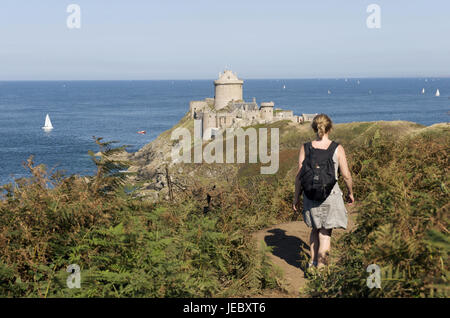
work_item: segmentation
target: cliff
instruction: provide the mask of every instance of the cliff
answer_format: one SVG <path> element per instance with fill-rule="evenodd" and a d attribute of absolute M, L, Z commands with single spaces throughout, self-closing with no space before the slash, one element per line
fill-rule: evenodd
<path fill-rule="evenodd" d="M 166 166 L 176 195 L 195 185 L 201 185 L 207 188 L 212 188 L 219 184 L 226 187 L 232 187 L 233 183 L 248 176 L 259 176 L 262 163 L 248 163 L 248 143 L 246 147 L 246 163 L 172 163 L 171 148 L 177 141 L 170 140 L 172 131 L 179 127 L 187 128 L 193 136 L 193 120 L 187 112 L 180 121 L 172 128 L 164 132 L 137 152 L 132 154 L 128 158 L 132 163 L 129 171 L 135 173 L 132 179 L 140 188 L 139 194 L 153 201 L 169 199 L 169 188 L 167 183 Z M 378 121 L 376 122 L 358 122 L 339 124 L 335 124 L 330 137 L 343 145 L 349 155 L 349 161 L 352 157 L 352 151 L 356 151 L 360 145 L 370 139 L 378 136 L 383 139 L 394 140 L 430 133 L 439 133 L 448 134 L 450 125 L 446 123 L 436 124 L 428 127 L 411 122 L 403 121 Z M 305 142 L 315 137 L 309 123 L 293 123 L 290 119 L 269 124 L 261 124 L 244 127 L 244 130 L 251 127 L 256 128 L 279 128 L 279 169 L 274 175 L 261 175 L 260 177 L 267 179 L 279 179 L 287 176 L 292 177 L 296 170 L 299 147 Z M 208 144 L 218 142 L 215 140 L 203 142 L 203 149 Z M 226 150 L 224 146 L 224 156 L 226 156 Z"/>
<path fill-rule="evenodd" d="M 450 137 L 449 124 L 439 124 L 427 127 L 408 122 L 371 122 L 336 124 L 330 138 L 340 142 L 345 148 L 353 178 L 356 203 L 348 211 L 352 223 L 344 233 L 334 232 L 329 267 L 311 277 L 298 277 L 301 273 L 271 266 L 272 260 L 266 254 L 271 253 L 278 257 L 278 264 L 288 262 L 292 269 L 304 269 L 308 261 L 308 230 L 293 212 L 293 178 L 296 171 L 298 147 L 313 136 L 308 124 L 300 125 L 285 121 L 263 127 L 280 129 L 279 168 L 277 174 L 260 174 L 260 164 L 172 164 L 169 159 L 171 145 L 170 134 L 175 127 L 193 128 L 185 116 L 177 125 L 134 154 L 124 155 L 133 161 L 134 185 L 122 184 L 122 174 L 117 174 L 109 161 L 95 160 L 100 173 L 88 178 L 56 176 L 42 165 L 35 166 L 30 158 L 27 164 L 32 176 L 5 187 L 0 206 L 0 296 L 14 297 L 253 297 L 262 295 L 284 297 L 282 280 L 291 278 L 292 296 L 298 297 L 299 286 L 303 286 L 302 295 L 317 297 L 448 297 L 448 215 L 449 153 Z M 78 264 L 82 272 L 82 288 L 67 288 L 68 264 Z M 367 288 L 367 264 L 376 264 L 380 267 L 382 288 Z M 173 183 L 173 198 L 166 200 L 167 186 L 163 183 L 166 164 Z M 136 185 L 147 199 L 136 198 Z M 156 205 L 148 200 L 161 200 Z M 153 197 L 149 192 L 162 194 Z M 302 280 L 295 283 L 293 276 Z"/>

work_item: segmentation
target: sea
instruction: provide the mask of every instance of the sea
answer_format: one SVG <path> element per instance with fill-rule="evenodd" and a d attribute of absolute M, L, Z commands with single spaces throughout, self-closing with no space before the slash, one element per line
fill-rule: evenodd
<path fill-rule="evenodd" d="M 189 102 L 214 96 L 214 85 L 212 80 L 93 81 L 0 81 L 0 185 L 29 175 L 23 164 L 31 155 L 36 164 L 44 164 L 50 169 L 85 175 L 93 174 L 94 167 L 87 150 L 98 151 L 92 136 L 103 137 L 105 141 L 118 141 L 117 145 L 128 145 L 128 152 L 135 152 L 178 122 L 189 109 Z M 333 79 L 247 79 L 244 83 L 244 99 L 251 102 L 255 97 L 257 102 L 273 101 L 276 107 L 293 111 L 297 115 L 304 113 L 327 113 L 335 123 L 342 123 L 359 121 L 404 120 L 426 125 L 450 121 L 450 78 L 337 78 Z M 54 129 L 49 132 L 42 130 L 46 114 L 50 116 Z M 440 97 L 434 96 L 438 88 L 440 92 Z M 147 134 L 137 134 L 144 129 Z"/>

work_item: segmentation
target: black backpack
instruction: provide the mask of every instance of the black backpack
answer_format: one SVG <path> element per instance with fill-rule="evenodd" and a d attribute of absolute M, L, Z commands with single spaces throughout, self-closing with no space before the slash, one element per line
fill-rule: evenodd
<path fill-rule="evenodd" d="M 312 143 L 310 142 L 304 144 L 305 156 L 300 173 L 300 179 L 301 185 L 306 196 L 311 200 L 322 202 L 328 197 L 336 183 L 335 169 L 333 159 L 333 155 L 339 144 L 334 141 L 332 141 L 328 149 L 317 149 L 312 147 Z"/>

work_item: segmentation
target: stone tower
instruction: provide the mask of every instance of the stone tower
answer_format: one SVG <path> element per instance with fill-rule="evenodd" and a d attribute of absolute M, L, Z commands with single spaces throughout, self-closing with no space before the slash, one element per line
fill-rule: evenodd
<path fill-rule="evenodd" d="M 262 102 L 260 108 L 260 114 L 262 119 L 268 121 L 274 120 L 273 119 L 273 113 L 274 103 L 272 102 Z"/>
<path fill-rule="evenodd" d="M 230 70 L 225 70 L 224 72 L 219 74 L 219 78 L 214 82 L 215 86 L 215 99 L 214 106 L 216 110 L 222 109 L 227 106 L 230 101 L 243 101 L 243 80 L 240 80 L 235 73 Z"/>

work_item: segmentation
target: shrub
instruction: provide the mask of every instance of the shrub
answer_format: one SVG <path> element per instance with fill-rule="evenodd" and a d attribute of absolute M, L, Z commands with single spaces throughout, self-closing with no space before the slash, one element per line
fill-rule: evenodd
<path fill-rule="evenodd" d="M 380 134 L 376 132 L 354 151 L 351 159 L 357 199 L 361 200 L 357 208 L 357 226 L 353 231 L 342 236 L 334 248 L 336 262 L 326 270 L 320 273 L 308 282 L 307 292 L 312 296 L 319 297 L 424 297 L 435 296 L 448 297 L 448 211 L 449 205 L 447 188 L 449 177 L 449 134 L 419 134 L 397 140 L 386 138 L 380 138 Z M 366 271 L 368 264 L 377 264 L 381 269 L 381 289 L 366 287 L 366 280 L 369 275 Z"/>
<path fill-rule="evenodd" d="M 126 163 L 113 160 L 113 155 L 121 148 L 112 148 L 110 143 L 104 143 L 99 139 L 95 139 L 101 151 L 98 156 L 90 152 L 98 171 L 93 177 L 62 176 L 58 173 L 49 175 L 44 166 L 34 166 L 31 157 L 26 164 L 32 176 L 3 187 L 5 197 L 0 202 L 0 295 L 8 297 L 206 297 L 246 295 L 265 288 L 277 288 L 277 282 L 264 253 L 255 250 L 247 232 L 240 229 L 239 222 L 228 224 L 241 218 L 232 207 L 205 215 L 199 202 L 188 196 L 178 202 L 154 204 L 139 200 L 123 191 L 125 178 L 121 171 L 126 167 Z M 69 289 L 66 284 L 68 274 L 66 270 L 69 264 L 78 264 L 81 269 L 81 288 Z"/>

